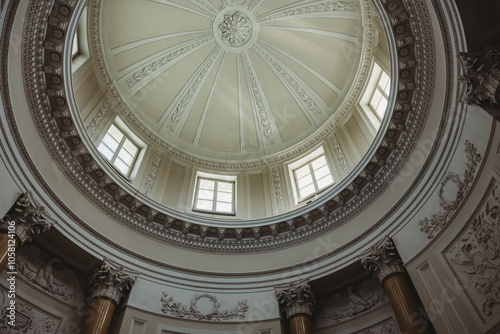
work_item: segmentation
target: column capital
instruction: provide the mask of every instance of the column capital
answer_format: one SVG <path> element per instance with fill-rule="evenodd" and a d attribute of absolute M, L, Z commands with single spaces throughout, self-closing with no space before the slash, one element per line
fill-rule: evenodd
<path fill-rule="evenodd" d="M 373 276 L 383 283 L 384 280 L 390 276 L 396 274 L 401 274 L 406 273 L 406 269 L 405 269 L 393 242 L 389 237 L 386 237 L 381 244 L 377 245 L 371 247 L 369 256 L 368 255 L 360 261 L 364 268 L 371 272 Z"/>
<path fill-rule="evenodd" d="M 25 243 L 31 242 L 33 236 L 44 232 L 49 229 L 55 222 L 55 220 L 49 217 L 44 207 L 38 204 L 36 200 L 33 197 L 30 191 L 25 192 L 27 193 L 23 193 L 8 212 L 4 219 L 0 220 L 0 230 L 6 231 L 8 232 L 13 231 L 17 239 L 19 239 L 21 245 Z"/>
<path fill-rule="evenodd" d="M 289 320 L 292 316 L 300 314 L 304 314 L 312 317 L 314 307 L 315 303 L 315 299 L 310 287 L 309 281 L 305 281 L 307 282 L 297 285 L 291 282 L 287 289 L 276 289 L 276 293 L 279 305 L 281 306 L 285 313 L 287 319 Z"/>
<path fill-rule="evenodd" d="M 500 51 L 494 48 L 490 45 L 486 45 L 483 51 L 466 53 L 460 53 L 460 59 L 465 72 L 459 79 L 467 85 L 467 90 L 463 98 L 463 102 L 469 104 L 474 104 L 480 106 L 488 105 L 499 110 L 500 106 L 500 68 L 497 67 L 500 60 Z"/>
<path fill-rule="evenodd" d="M 111 262 L 105 258 L 101 266 L 95 270 L 94 274 L 89 278 L 89 290 L 91 298 L 101 298 L 110 300 L 117 306 L 122 298 L 126 297 L 129 291 L 135 282 L 137 277 L 137 273 L 127 269 L 123 266 L 119 266 L 109 263 Z"/>

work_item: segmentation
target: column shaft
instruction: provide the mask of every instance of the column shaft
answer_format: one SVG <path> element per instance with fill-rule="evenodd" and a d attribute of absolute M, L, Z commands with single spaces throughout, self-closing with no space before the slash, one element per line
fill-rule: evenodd
<path fill-rule="evenodd" d="M 389 299 L 401 331 L 410 334 L 435 334 L 434 328 L 428 319 L 425 318 L 425 311 L 409 277 L 405 274 L 397 274 L 387 278 L 383 283 L 384 287 Z"/>
<path fill-rule="evenodd" d="M 11 240 L 8 235 L 7 233 L 0 232 L 0 272 L 3 271 L 8 262 L 9 248 L 10 247 L 12 247 L 12 241 L 9 246 L 9 240 Z M 13 247 L 17 248 L 19 244 L 17 240 L 14 237 L 15 246 Z"/>
<path fill-rule="evenodd" d="M 89 313 L 87 317 L 83 319 L 83 324 L 81 334 L 107 334 L 110 326 L 115 308 L 114 303 L 106 299 L 98 298 L 93 300 L 89 308 Z"/>
<path fill-rule="evenodd" d="M 289 320 L 289 322 L 290 334 L 312 334 L 313 332 L 312 323 L 311 318 L 307 315 L 301 314 L 297 314 L 299 315 L 292 316 Z"/>

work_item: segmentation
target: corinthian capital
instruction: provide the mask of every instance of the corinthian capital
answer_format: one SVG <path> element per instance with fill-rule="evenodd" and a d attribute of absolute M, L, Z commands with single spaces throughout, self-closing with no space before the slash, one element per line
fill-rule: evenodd
<path fill-rule="evenodd" d="M 289 319 L 293 316 L 299 314 L 304 314 L 312 316 L 313 311 L 315 303 L 315 299 L 310 287 L 309 282 L 306 282 L 298 286 L 291 282 L 287 289 L 276 289 L 277 298 L 280 306 L 285 313 L 287 319 Z"/>
<path fill-rule="evenodd" d="M 361 264 L 374 275 L 373 276 L 382 282 L 391 275 L 395 274 L 406 273 L 406 269 L 405 269 L 394 244 L 391 239 L 386 237 L 380 245 L 372 246 L 370 254 L 361 260 Z"/>
<path fill-rule="evenodd" d="M 40 206 L 32 196 L 31 192 L 28 191 L 20 196 L 14 205 L 0 223 L 0 229 L 9 232 L 13 232 L 20 241 L 21 245 L 27 242 L 31 242 L 33 236 L 44 232 L 50 228 L 55 222 L 55 220 L 49 217 L 43 206 Z"/>
<path fill-rule="evenodd" d="M 467 90 L 463 101 L 468 104 L 483 105 L 488 105 L 494 108 L 500 108 L 500 52 L 490 46 L 486 46 L 482 52 L 468 53 L 461 53 L 460 58 L 466 73 L 460 78 L 462 82 L 466 82 Z"/>
<path fill-rule="evenodd" d="M 106 258 L 100 267 L 95 270 L 94 274 L 90 277 L 89 284 L 89 289 L 91 298 L 102 298 L 110 300 L 117 306 L 123 297 L 124 298 L 132 287 L 137 277 L 137 273 L 127 269 L 122 266 L 116 266 L 111 264 Z"/>

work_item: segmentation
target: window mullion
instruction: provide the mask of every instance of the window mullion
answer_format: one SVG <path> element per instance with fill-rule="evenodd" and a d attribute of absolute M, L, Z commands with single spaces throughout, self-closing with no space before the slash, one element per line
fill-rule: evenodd
<path fill-rule="evenodd" d="M 213 202 L 212 211 L 216 212 L 217 204 L 217 200 L 218 188 L 219 182 L 217 181 L 215 181 L 214 189 Z"/>
<path fill-rule="evenodd" d="M 316 193 L 319 189 L 316 179 L 316 177 L 312 164 L 312 162 L 308 163 L 308 165 L 312 178 L 315 189 L 315 191 Z"/>

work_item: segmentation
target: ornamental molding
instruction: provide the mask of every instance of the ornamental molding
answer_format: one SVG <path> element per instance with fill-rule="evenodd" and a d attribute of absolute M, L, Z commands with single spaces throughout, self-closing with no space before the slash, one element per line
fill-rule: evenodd
<path fill-rule="evenodd" d="M 482 106 L 487 105 L 494 108 L 500 108 L 500 51 L 494 48 L 490 45 L 486 45 L 483 51 L 470 53 L 460 53 L 459 58 L 465 73 L 459 78 L 467 88 L 462 98 L 464 103 Z"/>
<path fill-rule="evenodd" d="M 224 230 L 205 221 L 187 217 L 162 206 L 140 193 L 130 192 L 113 170 L 95 160 L 93 146 L 83 140 L 76 129 L 74 111 L 70 110 L 64 86 L 63 60 L 64 36 L 75 9 L 76 1 L 56 1 L 41 2 L 30 1 L 27 18 L 36 24 L 26 26 L 23 37 L 23 71 L 30 110 L 36 126 L 54 161 L 75 187 L 93 201 L 94 205 L 114 219 L 151 238 L 190 249 L 219 253 L 251 253 L 283 248 L 310 240 L 341 226 L 368 206 L 387 186 L 404 165 L 409 157 L 424 123 L 432 94 L 432 83 L 423 76 L 425 62 L 425 73 L 431 77 L 434 70 L 433 58 L 428 56 L 433 50 L 431 35 L 427 32 L 415 39 L 412 34 L 412 20 L 418 20 L 419 25 L 428 26 L 428 12 L 419 9 L 419 15 L 410 15 L 402 1 L 386 10 L 400 52 L 397 61 L 400 66 L 394 109 L 388 121 L 388 126 L 380 145 L 351 178 L 352 182 L 343 189 L 334 189 L 331 194 L 315 201 L 313 206 L 292 212 L 275 224 L 251 228 L 241 228 L 241 234 L 230 227 Z M 371 24 L 371 7 L 369 1 L 363 1 L 367 24 Z M 92 19 L 96 19 L 99 9 L 99 0 L 90 4 Z M 306 143 L 304 147 L 310 147 L 330 130 L 322 130 L 315 139 Z M 297 149 L 278 157 L 274 163 L 301 152 Z M 369 62 L 365 57 L 361 72 L 366 72 Z M 34 81 L 26 78 L 37 78 L 38 85 L 30 84 Z M 216 168 L 224 168 L 228 164 L 215 164 Z M 267 164 L 271 161 L 265 159 L 259 163 Z M 243 167 L 234 163 L 230 168 Z M 244 166 L 256 166 L 252 161 Z M 418 46 L 420 53 L 413 52 Z M 413 83 L 418 77 L 419 85 Z M 371 34 L 371 29 L 367 29 L 366 34 Z"/>
<path fill-rule="evenodd" d="M 386 237 L 379 245 L 372 246 L 368 255 L 360 260 L 362 266 L 366 269 L 377 279 L 382 283 L 388 278 L 393 275 L 401 274 L 405 274 L 406 270 L 394 244 L 390 238 Z"/>
<path fill-rule="evenodd" d="M 500 250 L 498 246 L 500 242 L 500 183 L 493 178 L 474 213 L 451 243 L 443 250 L 442 254 L 448 266 L 464 291 L 471 305 L 484 325 L 500 312 L 500 300 L 497 295 L 500 290 Z"/>
<path fill-rule="evenodd" d="M 371 279 L 365 279 L 365 280 L 349 286 L 333 294 L 320 312 L 314 318 L 333 320 L 336 323 L 341 323 L 361 315 L 366 312 L 375 308 L 379 307 L 388 303 L 388 297 L 383 287 L 377 280 Z"/>
<path fill-rule="evenodd" d="M 92 137 L 93 136 L 103 120 L 112 108 L 112 102 L 110 98 L 109 97 L 105 99 L 105 100 L 101 107 L 100 106 L 98 110 L 92 118 L 88 125 L 87 124 L 86 129 L 90 137 Z"/>
<path fill-rule="evenodd" d="M 250 39 L 253 30 L 251 21 L 249 17 L 244 13 L 240 11 L 236 11 L 234 12 L 225 14 L 223 18 L 218 27 L 220 32 L 221 38 L 223 42 L 233 47 L 238 47 L 243 45 L 247 43 Z"/>
<path fill-rule="evenodd" d="M 165 314 L 179 318 L 198 320 L 213 321 L 244 320 L 249 307 L 246 299 L 240 301 L 234 306 L 226 310 L 220 310 L 221 305 L 216 296 L 206 293 L 199 295 L 195 295 L 191 300 L 189 306 L 179 302 L 175 302 L 173 297 L 164 291 L 162 294 L 161 301 L 162 306 L 161 311 Z M 199 305 L 203 303 L 204 307 Z"/>
<path fill-rule="evenodd" d="M 154 156 L 148 172 L 147 178 L 145 182 L 144 181 L 143 192 L 148 197 L 152 196 L 153 191 L 158 175 L 160 167 L 163 157 L 163 153 L 159 150 L 155 150 Z"/>
<path fill-rule="evenodd" d="M 420 230 L 426 234 L 428 238 L 434 238 L 448 223 L 460 207 L 466 197 L 474 182 L 476 175 L 478 166 L 482 159 L 482 158 L 473 144 L 466 140 L 465 145 L 465 157 L 467 160 L 466 169 L 463 174 L 463 179 L 456 173 L 450 172 L 444 177 L 440 183 L 437 193 L 439 205 L 444 210 L 432 215 L 430 218 L 425 218 L 419 221 Z M 454 200 L 449 200 L 444 197 L 444 193 L 445 187 L 451 182 L 458 188 Z"/>
<path fill-rule="evenodd" d="M 8 296 L 8 289 L 2 286 L 0 290 L 0 333 L 5 334 L 17 334 L 21 333 L 26 334 L 57 334 L 63 320 L 63 319 L 38 307 L 34 303 L 26 301 L 26 300 L 16 295 L 15 327 L 9 324 L 8 309 L 11 300 Z"/>
<path fill-rule="evenodd" d="M 120 303 L 120 301 L 126 297 L 134 284 L 137 278 L 138 273 L 127 269 L 123 266 L 118 266 L 114 264 L 111 264 L 109 260 L 105 259 L 100 267 L 96 269 L 94 273 L 89 280 L 89 293 L 91 298 L 102 298 L 111 300 L 116 306 Z"/>
<path fill-rule="evenodd" d="M 285 212 L 285 208 L 284 193 L 282 185 L 282 181 L 280 168 L 279 166 L 276 166 L 272 167 L 272 176 L 275 201 L 279 214 Z"/>
<path fill-rule="evenodd" d="M 328 2 L 319 4 L 311 5 L 305 5 L 301 7 L 262 17 L 258 22 L 264 22 L 266 21 L 280 19 L 292 16 L 306 15 L 306 14 L 323 12 L 348 11 L 355 11 L 356 6 L 353 0 L 341 1 L 343 0 L 339 0 L 334 2 Z"/>
<path fill-rule="evenodd" d="M 293 315 L 304 314 L 312 317 L 316 303 L 315 297 L 311 290 L 309 282 L 308 281 L 303 283 L 297 284 L 292 282 L 286 289 L 276 289 L 276 294 L 278 302 L 287 320 L 289 320 Z"/>
<path fill-rule="evenodd" d="M 20 242 L 21 245 L 32 241 L 32 237 L 48 230 L 56 221 L 48 215 L 44 207 L 38 204 L 38 203 L 29 191 L 20 196 L 18 199 L 2 220 L 0 218 L 0 230 L 7 231 L 13 231 L 16 237 Z"/>
<path fill-rule="evenodd" d="M 397 334 L 401 333 L 399 330 L 395 320 L 392 316 L 380 322 L 365 328 L 360 331 L 357 331 L 352 334 Z"/>
<path fill-rule="evenodd" d="M 40 249 L 32 245 L 26 245 L 18 249 L 16 253 L 16 268 L 18 273 L 22 277 L 56 298 L 67 303 L 74 305 L 83 305 L 83 295 L 77 275 L 57 258 L 44 259 L 46 258 Z"/>
<path fill-rule="evenodd" d="M 335 133 L 333 133 L 333 134 L 329 136 L 329 139 L 340 167 L 344 175 L 348 175 L 352 170 L 352 168 L 349 162 L 346 157 L 343 149 Z"/>

